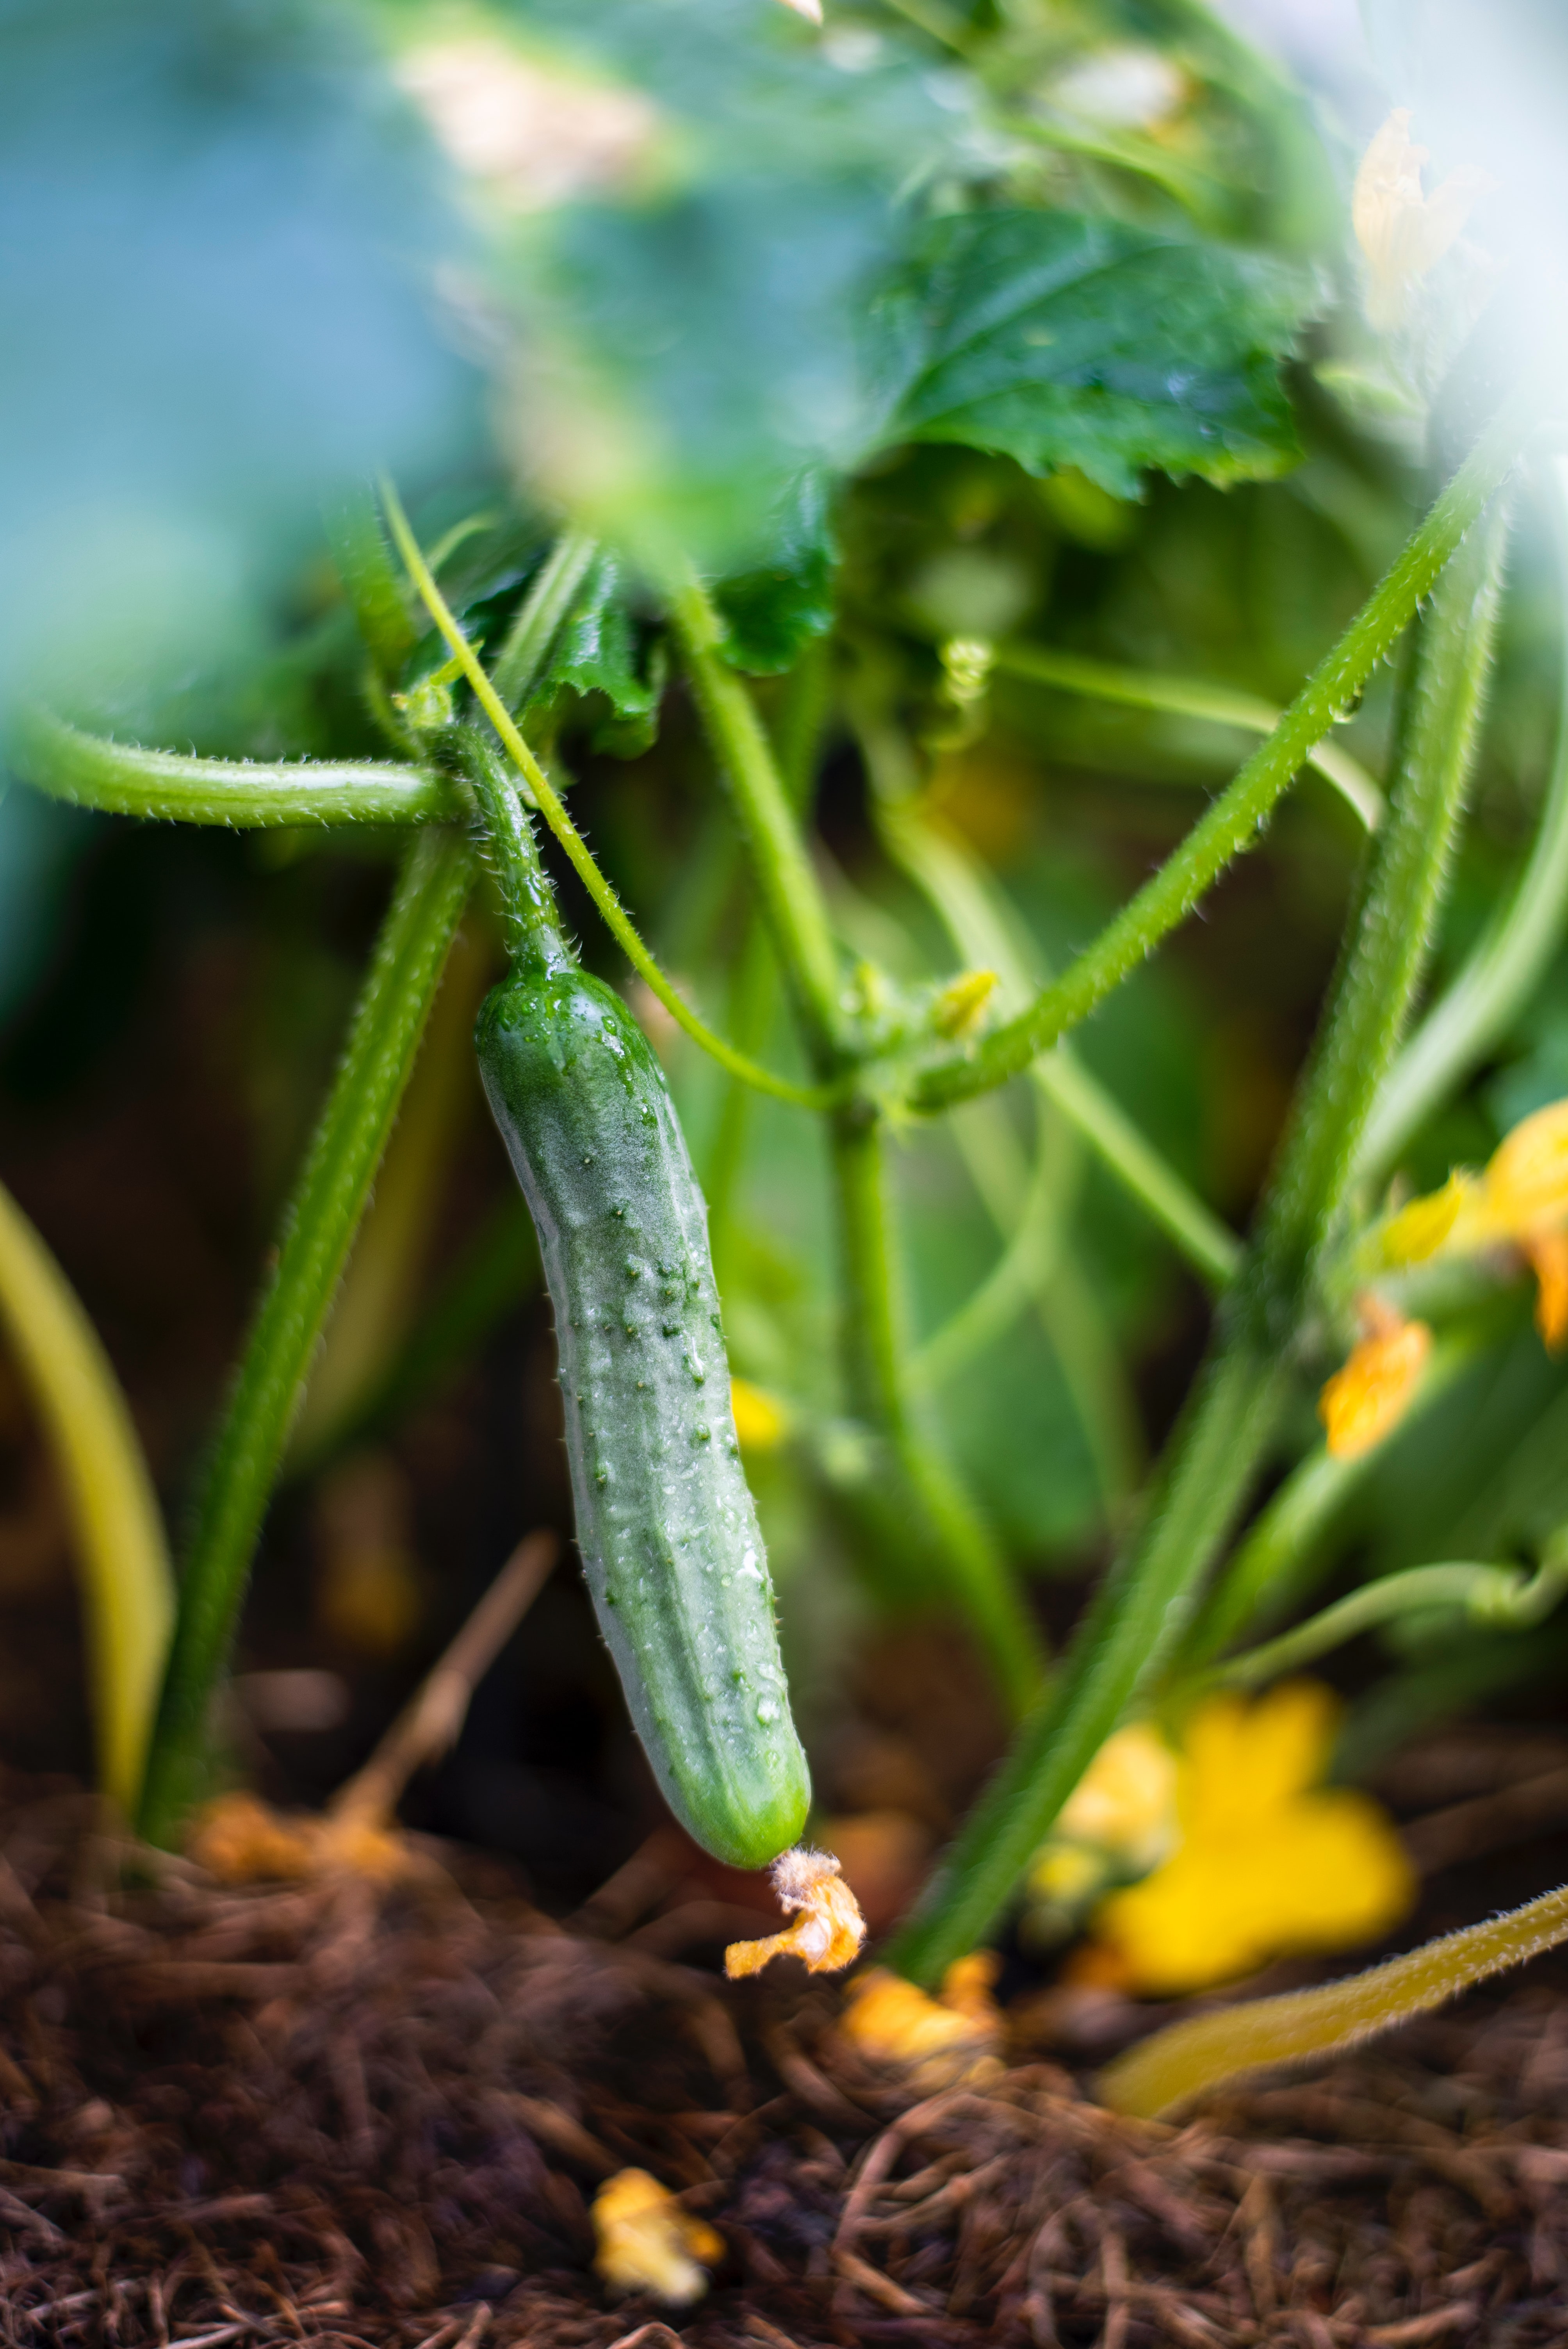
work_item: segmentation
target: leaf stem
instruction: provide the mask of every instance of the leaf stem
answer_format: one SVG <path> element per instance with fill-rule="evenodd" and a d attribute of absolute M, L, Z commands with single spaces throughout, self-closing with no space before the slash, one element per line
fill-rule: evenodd
<path fill-rule="evenodd" d="M 850 1109 L 835 1119 L 832 1138 L 845 1284 L 845 1355 L 850 1409 L 887 1435 L 958 1604 L 987 1657 L 1012 1709 L 1021 1711 L 1038 1691 L 1044 1661 L 1038 1632 L 995 1540 L 929 1427 L 917 1420 L 907 1389 L 908 1347 L 890 1226 L 883 1122 L 874 1113 Z"/>
<path fill-rule="evenodd" d="M 0 1317 L 58 1461 L 79 1558 L 91 1700 L 101 1787 L 113 1803 L 129 1816 L 138 1792 L 174 1610 L 174 1585 L 156 1495 L 126 1399 L 97 1333 L 56 1259 L 7 1191 L 0 1186 Z"/>
<path fill-rule="evenodd" d="M 1367 1125 L 1357 1167 L 1362 1180 L 1376 1183 L 1393 1165 L 1410 1137 L 1440 1102 L 1486 1059 L 1530 998 L 1568 929 L 1568 460 L 1559 457 L 1544 460 L 1558 553 L 1563 667 L 1559 726 L 1553 766 L 1531 854 L 1507 903 L 1500 907 L 1459 975 L 1414 1034 L 1387 1078 Z"/>
<path fill-rule="evenodd" d="M 1151 2035 L 1109 2065 L 1096 2083 L 1100 2098 L 1116 2111 L 1151 2118 L 1166 2116 L 1216 2085 L 1240 2074 L 1351 2046 L 1446 2002 L 1476 1982 L 1558 1945 L 1568 1936 L 1568 1886 L 1511 1911 L 1429 1942 L 1366 1971 L 1316 1988 L 1233 2006 L 1183 2021 Z"/>
<path fill-rule="evenodd" d="M 1376 1578 L 1276 1639 L 1226 1661 L 1206 1677 L 1214 1682 L 1253 1688 L 1294 1671 L 1377 1625 L 1411 1611 L 1430 1608 L 1462 1608 L 1474 1623 L 1499 1630 L 1531 1629 L 1543 1619 L 1568 1588 L 1568 1568 L 1560 1560 L 1543 1565 L 1531 1577 L 1514 1568 L 1470 1562 L 1448 1562 L 1411 1568 Z"/>
<path fill-rule="evenodd" d="M 506 751 L 524 779 L 531 799 L 578 873 L 603 919 L 633 966 L 685 1032 L 731 1073 L 764 1092 L 807 1108 L 827 1108 L 841 1097 L 839 1088 L 796 1086 L 735 1050 L 693 1011 L 646 948 L 561 801 L 458 626 L 415 540 L 392 483 L 383 481 L 381 493 L 397 546 L 420 595 Z"/>
<path fill-rule="evenodd" d="M 995 670 L 1074 694 L 1156 712 L 1186 717 L 1268 737 L 1275 731 L 1284 715 L 1278 707 L 1258 697 L 1210 682 L 1119 666 L 1046 647 L 1003 642 L 993 648 Z M 1368 833 L 1382 820 L 1383 793 L 1357 759 L 1325 738 L 1309 750 L 1304 761 L 1327 779 Z"/>
<path fill-rule="evenodd" d="M 1511 403 L 1470 454 L 1361 610 L 1265 740 L 1166 863 L 1060 977 L 1046 986 L 1030 1007 L 969 1050 L 926 1069 L 912 1091 L 913 1106 L 933 1111 L 1010 1080 L 1086 1016 L 1187 916 L 1224 867 L 1256 842 L 1274 805 L 1313 750 L 1357 696 L 1515 464 L 1538 408 L 1534 390 Z"/>
<path fill-rule="evenodd" d="M 53 799 L 119 815 L 239 828 L 360 823 L 413 824 L 450 820 L 462 810 L 450 781 L 433 771 L 371 762 L 295 762 L 263 764 L 201 759 L 130 746 L 85 733 L 36 706 L 19 711 L 5 738 L 6 762 L 21 780 Z"/>
<path fill-rule="evenodd" d="M 1065 1115 L 1206 1283 L 1220 1289 L 1233 1277 L 1241 1258 L 1241 1243 L 1204 1205 L 1065 1044 L 1036 1061 L 1029 1073 L 1039 1089 Z M 965 845 L 923 818 L 909 798 L 879 795 L 876 809 L 879 833 L 891 856 L 926 895 L 968 967 L 996 970 L 1006 1007 L 1027 997 L 1034 987 L 996 885 Z"/>
<path fill-rule="evenodd" d="M 208 1464 L 181 1586 L 178 1615 L 140 1805 L 140 1831 L 154 1842 L 170 1839 L 197 1790 L 205 1753 L 210 1700 L 228 1651 L 266 1506 L 319 1338 L 412 1067 L 451 938 L 472 885 L 475 855 L 465 836 L 431 827 L 413 843 L 379 934 L 337 1070 L 282 1227 L 275 1266 L 253 1321 L 237 1377 Z"/>
<path fill-rule="evenodd" d="M 748 689 L 723 657 L 720 623 L 700 583 L 689 577 L 671 597 L 671 616 L 710 740 L 728 781 L 732 801 L 767 919 L 820 1071 L 830 1073 L 841 1061 L 839 958 L 822 892 L 769 744 Z"/>
<path fill-rule="evenodd" d="M 550 647 L 567 616 L 597 552 L 597 541 L 584 531 L 569 527 L 562 532 L 524 598 L 491 668 L 491 681 L 499 697 L 509 709 L 518 709 L 534 687 Z"/>

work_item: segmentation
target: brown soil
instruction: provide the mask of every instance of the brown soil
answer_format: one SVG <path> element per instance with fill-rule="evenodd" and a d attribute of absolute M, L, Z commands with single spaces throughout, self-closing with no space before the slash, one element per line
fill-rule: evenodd
<path fill-rule="evenodd" d="M 1233 2093 L 1181 2131 L 1116 2120 L 1041 2043 L 1067 2019 L 1060 1999 L 1022 2012 L 1002 2077 L 928 2095 L 869 2072 L 836 2031 L 837 1993 L 795 1978 L 732 1992 L 697 1969 L 566 1933 L 500 1884 L 443 1878 L 388 1895 L 360 1883 L 222 1891 L 182 1862 L 142 1862 L 90 1837 L 82 1798 L 64 1793 L 10 1816 L 0 1869 L 0 2324 L 8 2344 L 191 2349 L 304 2341 L 448 2349 L 838 2344 L 1560 2344 L 1568 2335 L 1568 2003 L 1528 1979 L 1299 2082 Z M 696 2312 L 608 2303 L 593 2273 L 588 2205 L 600 2178 L 630 2163 L 648 2168 L 722 2232 L 728 2257 Z"/>

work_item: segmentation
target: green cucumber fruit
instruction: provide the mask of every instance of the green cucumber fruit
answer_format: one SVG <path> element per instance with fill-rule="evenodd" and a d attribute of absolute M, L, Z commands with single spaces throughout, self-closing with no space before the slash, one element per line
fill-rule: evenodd
<path fill-rule="evenodd" d="M 531 952 L 485 1000 L 475 1036 L 487 1095 L 533 1216 L 554 1312 L 578 1540 L 593 1603 L 642 1742 L 672 1811 L 707 1851 L 733 1865 L 758 1868 L 799 1838 L 810 1797 L 808 1767 L 790 1714 L 764 1546 L 740 1459 L 703 1200 L 662 1071 L 642 1031 L 614 991 L 579 968 L 558 935 L 542 937 L 535 894 Z"/>

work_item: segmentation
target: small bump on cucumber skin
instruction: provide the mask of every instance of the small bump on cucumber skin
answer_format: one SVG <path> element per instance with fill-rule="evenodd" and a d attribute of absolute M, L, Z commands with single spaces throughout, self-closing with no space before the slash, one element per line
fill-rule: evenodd
<path fill-rule="evenodd" d="M 763 1544 L 736 1442 L 704 1206 L 660 1069 L 620 999 L 591 977 L 573 971 L 521 974 L 494 989 L 480 1011 L 476 1037 L 486 1091 L 534 1217 L 555 1313 L 579 1544 L 596 1611 L 655 1775 L 676 1814 L 707 1849 L 734 1865 L 758 1868 L 798 1838 L 810 1800 L 809 1773 L 790 1717 Z"/>

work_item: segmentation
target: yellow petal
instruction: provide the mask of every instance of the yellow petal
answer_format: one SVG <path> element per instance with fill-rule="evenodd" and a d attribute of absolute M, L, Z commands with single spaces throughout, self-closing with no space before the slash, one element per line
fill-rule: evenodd
<path fill-rule="evenodd" d="M 765 1390 L 738 1376 L 731 1380 L 731 1404 L 738 1439 L 744 1452 L 762 1453 L 777 1449 L 788 1434 L 789 1418 L 781 1403 Z"/>
<path fill-rule="evenodd" d="M 1252 1702 L 1232 1693 L 1212 1696 L 1197 1708 L 1187 1726 L 1179 1787 L 1179 1811 L 1183 1839 L 1198 1840 L 1254 1827 L 1295 1795 L 1319 1782 L 1326 1774 L 1339 1715 L 1338 1699 L 1323 1683 L 1301 1679 L 1283 1682 Z"/>
<path fill-rule="evenodd" d="M 1560 1228 L 1525 1240 L 1522 1247 L 1539 1283 L 1535 1319 L 1542 1338 L 1550 1350 L 1558 1352 L 1568 1340 L 1568 1229 Z"/>
<path fill-rule="evenodd" d="M 1132 1867 L 1153 1865 L 1168 1847 L 1175 1829 L 1177 1764 L 1173 1751 L 1150 1723 L 1135 1722 L 1118 1731 L 1103 1744 L 1060 1814 L 1057 1832 L 1069 1843 L 1094 1845 L 1122 1857 Z"/>
<path fill-rule="evenodd" d="M 1548 1105 L 1522 1121 L 1504 1139 L 1490 1161 L 1483 1178 L 1487 1206 L 1500 1234 L 1525 1239 L 1568 1217 L 1568 1099 Z"/>
<path fill-rule="evenodd" d="M 1001 2018 L 988 1994 L 997 1964 L 993 1952 L 985 1951 L 957 1961 L 948 1971 L 940 2000 L 933 2000 L 913 1984 L 878 1966 L 861 1974 L 847 1986 L 842 2032 L 863 2055 L 907 2073 L 923 2090 L 975 2078 L 982 2067 L 988 2069 L 1001 2033 Z"/>
<path fill-rule="evenodd" d="M 830 1854 L 797 1847 L 779 1856 L 771 1866 L 773 1888 L 786 1913 L 793 1913 L 796 1921 L 779 1933 L 761 1940 L 733 1943 L 725 1951 L 727 1977 L 738 1980 L 762 1971 L 775 1957 L 799 1956 L 811 1972 L 840 1971 L 853 1961 L 863 1943 L 866 1928 L 852 1891 L 841 1875 L 839 1861 Z"/>
<path fill-rule="evenodd" d="M 1382 1227 L 1379 1243 L 1383 1260 L 1392 1268 L 1425 1261 L 1457 1237 L 1465 1206 L 1480 1193 L 1475 1176 L 1456 1169 L 1439 1191 L 1415 1198 L 1391 1216 Z"/>
<path fill-rule="evenodd" d="M 1336 1458 L 1355 1459 L 1372 1450 L 1397 1427 L 1413 1399 L 1433 1342 L 1430 1329 L 1423 1322 L 1405 1320 L 1375 1299 L 1363 1300 L 1370 1326 L 1342 1367 L 1321 1389 L 1318 1412 L 1326 1430 L 1327 1450 Z"/>
<path fill-rule="evenodd" d="M 670 2306 L 688 2306 L 706 2292 L 707 2280 L 702 2263 L 716 2264 L 724 2255 L 724 2240 L 704 2222 L 686 2211 L 656 2179 L 641 2168 L 627 2168 L 607 2179 L 595 2197 L 591 2213 L 596 2239 L 595 2269 L 610 2291 L 619 2293 L 647 2292 Z"/>
<path fill-rule="evenodd" d="M 1346 1948 L 1378 1936 L 1408 1910 L 1415 1890 L 1413 1872 L 1394 1830 L 1370 1798 L 1347 1789 L 1298 1795 L 1249 1830 L 1204 1841 L 1195 1837 L 1143 1883 L 1110 1896 L 1096 1915 L 1097 1936 L 1114 1952 L 1130 1986 L 1160 1996 L 1190 1992 L 1245 1975 L 1276 1957 Z"/>

